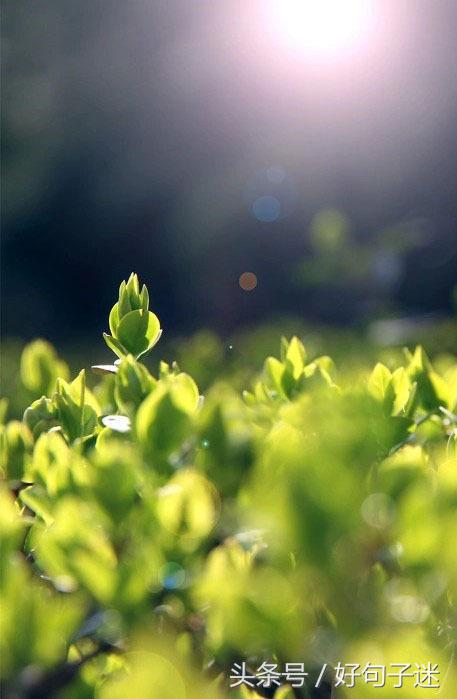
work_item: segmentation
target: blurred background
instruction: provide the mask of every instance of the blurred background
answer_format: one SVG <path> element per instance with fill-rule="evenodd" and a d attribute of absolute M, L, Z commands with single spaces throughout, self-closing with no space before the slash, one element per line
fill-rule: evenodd
<path fill-rule="evenodd" d="M 168 339 L 206 329 L 225 339 L 258 325 L 286 329 L 300 326 L 361 331 L 380 344 L 406 341 L 451 317 L 457 268 L 457 7 L 455 0 L 143 0 L 119 3 L 114 0 L 3 0 L 3 334 L 20 343 L 35 336 L 46 337 L 60 347 L 98 343 L 100 356 L 107 352 L 100 338 L 121 280 L 135 270 L 150 289 L 152 305 Z"/>

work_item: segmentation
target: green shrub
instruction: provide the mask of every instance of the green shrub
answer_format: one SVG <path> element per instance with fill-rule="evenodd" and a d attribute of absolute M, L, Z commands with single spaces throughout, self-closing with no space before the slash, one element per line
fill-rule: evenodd
<path fill-rule="evenodd" d="M 94 365 L 99 383 L 90 391 L 84 370 L 69 383 L 66 367 L 46 342 L 38 341 L 25 348 L 21 364 L 22 380 L 33 400 L 21 422 L 12 421 L 1 426 L 1 504 L 2 686 L 7 697 L 158 698 L 329 696 L 337 663 L 439 664 L 441 697 L 453 697 L 457 682 L 455 663 L 457 574 L 457 364 L 447 358 L 438 372 L 419 346 L 394 367 L 378 363 L 369 375 L 363 370 L 338 373 L 329 356 L 310 358 L 298 337 L 281 341 L 280 358 L 267 357 L 261 374 L 241 396 L 227 381 L 211 385 L 202 397 L 193 379 L 176 365 L 161 364 L 157 378 L 138 360 L 160 339 L 160 322 L 149 309 L 148 291 L 133 274 L 122 286 L 109 318 L 111 335 L 103 335 L 118 359 L 111 365 Z M 280 687 L 254 682 L 255 687 L 228 688 L 234 665 L 244 663 L 253 675 L 265 662 L 279 668 L 290 662 L 302 662 L 308 674 L 301 688 L 289 686 L 283 673 Z M 400 691 L 387 682 L 383 689 L 361 682 L 340 684 L 336 697 L 417 696 L 412 679 Z M 315 688 L 326 665 L 325 683 Z"/>

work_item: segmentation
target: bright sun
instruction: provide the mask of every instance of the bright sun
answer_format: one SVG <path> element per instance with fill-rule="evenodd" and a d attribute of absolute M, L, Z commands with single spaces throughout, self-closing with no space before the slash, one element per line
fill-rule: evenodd
<path fill-rule="evenodd" d="M 300 50 L 330 56 L 336 56 L 356 48 L 366 36 L 371 23 L 373 11 L 372 0 L 274 0 L 272 7 L 274 13 L 273 20 L 287 41 Z"/>

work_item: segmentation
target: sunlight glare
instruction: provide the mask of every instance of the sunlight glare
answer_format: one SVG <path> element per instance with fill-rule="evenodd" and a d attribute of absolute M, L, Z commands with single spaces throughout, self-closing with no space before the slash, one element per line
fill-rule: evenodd
<path fill-rule="evenodd" d="M 274 22 L 285 38 L 292 46 L 306 52 L 317 53 L 328 57 L 339 56 L 345 52 L 355 50 L 367 35 L 371 23 L 373 12 L 373 0 L 274 0 L 273 6 L 274 14 Z"/>

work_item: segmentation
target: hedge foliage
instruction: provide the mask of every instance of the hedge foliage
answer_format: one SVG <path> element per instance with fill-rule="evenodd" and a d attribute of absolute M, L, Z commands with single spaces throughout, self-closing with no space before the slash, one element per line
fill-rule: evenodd
<path fill-rule="evenodd" d="M 113 364 L 91 367 L 99 375 L 94 389 L 88 389 L 85 369 L 70 382 L 68 368 L 49 344 L 40 339 L 27 346 L 21 358 L 22 382 L 33 400 L 20 421 L 5 422 L 1 429 L 1 504 L 2 684 L 6 697 L 32 697 L 164 699 L 273 696 L 275 688 L 229 688 L 229 675 L 235 661 L 255 669 L 263 663 L 304 662 L 309 677 L 301 690 L 285 685 L 275 691 L 276 698 L 330 696 L 331 676 L 326 679 L 327 694 L 318 694 L 313 682 L 325 663 L 439 663 L 443 698 L 453 697 L 457 684 L 455 661 L 457 578 L 457 364 L 448 357 L 433 365 L 419 346 L 394 367 L 378 363 L 370 374 L 337 372 L 330 357 L 309 358 L 300 339 L 282 340 L 279 358 L 267 357 L 260 377 L 241 395 L 226 383 L 216 383 L 201 396 L 195 381 L 175 364 L 162 363 L 156 377 L 139 360 L 160 339 L 160 322 L 150 310 L 148 291 L 133 274 L 122 286 L 109 318 L 110 335 L 103 336 L 117 358 Z M 422 689 L 362 686 L 337 691 L 335 696 L 415 698 Z"/>

